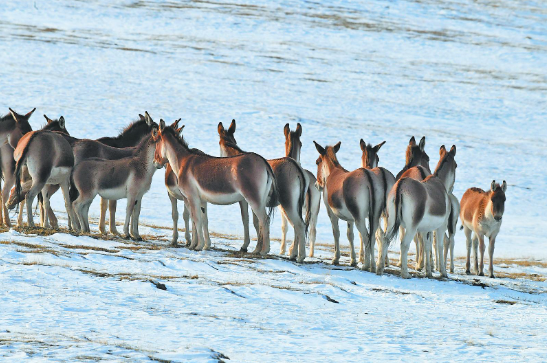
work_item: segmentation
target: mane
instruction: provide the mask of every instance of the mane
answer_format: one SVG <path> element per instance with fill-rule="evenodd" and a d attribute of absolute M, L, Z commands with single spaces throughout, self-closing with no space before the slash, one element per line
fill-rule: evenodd
<path fill-rule="evenodd" d="M 58 120 L 54 120 L 51 122 L 47 123 L 42 126 L 40 130 L 43 131 L 51 131 L 58 132 L 64 134 L 69 135 L 68 131 L 65 130 L 67 129 L 61 129 L 60 125 Z"/>
<path fill-rule="evenodd" d="M 474 192 L 485 194 L 487 193 L 482 189 L 477 187 L 472 187 L 468 189 Z"/>
<path fill-rule="evenodd" d="M 0 122 L 9 121 L 10 119 L 13 120 L 13 118 L 11 114 L 12 113 L 8 113 L 6 114 L 0 118 Z"/>
<path fill-rule="evenodd" d="M 328 147 L 326 150 L 326 156 L 327 156 L 329 161 L 332 162 L 335 167 L 339 167 L 340 168 L 344 171 L 346 172 L 349 170 L 347 170 L 343 167 L 341 165 L 337 159 L 336 155 L 334 152 L 332 147 Z"/>
<path fill-rule="evenodd" d="M 208 155 L 201 151 L 201 150 L 193 148 L 193 149 L 189 148 L 188 144 L 185 140 L 182 135 L 176 132 L 171 126 L 166 126 L 161 132 L 164 134 L 168 134 L 172 136 L 177 142 L 177 143 L 189 152 L 193 154 L 200 155 Z"/>
<path fill-rule="evenodd" d="M 438 172 L 439 172 L 446 162 L 449 156 L 450 152 L 446 152 L 446 153 L 443 157 L 438 163 L 436 168 L 435 169 L 434 173 L 431 175 L 433 175 L 437 176 Z"/>
<path fill-rule="evenodd" d="M 232 148 L 233 149 L 241 153 L 248 153 L 244 151 L 236 144 L 228 141 L 225 141 L 224 143 L 226 147 Z"/>

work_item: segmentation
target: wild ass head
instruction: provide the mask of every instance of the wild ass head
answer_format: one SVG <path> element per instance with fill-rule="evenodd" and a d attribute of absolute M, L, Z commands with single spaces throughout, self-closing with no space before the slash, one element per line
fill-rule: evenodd
<path fill-rule="evenodd" d="M 296 131 L 291 131 L 288 123 L 284 126 L 285 144 L 285 155 L 294 159 L 300 163 L 300 157 L 302 144 L 300 138 L 302 134 L 302 127 L 300 123 L 297 123 Z"/>
<path fill-rule="evenodd" d="M 318 168 L 317 171 L 317 181 L 316 185 L 317 189 L 321 190 L 325 187 L 326 180 L 330 174 L 332 168 L 340 166 L 340 165 L 337 159 L 336 154 L 339 150 L 342 142 L 338 142 L 335 146 L 328 146 L 324 148 L 320 145 L 314 141 L 315 146 L 320 155 L 316 162 Z"/>
<path fill-rule="evenodd" d="M 448 152 L 443 144 L 439 149 L 440 159 L 433 174 L 433 175 L 437 177 L 442 181 L 446 188 L 447 192 L 452 192 L 455 181 L 456 172 L 457 164 L 455 160 L 456 151 L 456 147 L 454 144 Z"/>
<path fill-rule="evenodd" d="M 17 145 L 17 144 L 23 135 L 33 130 L 29 123 L 29 119 L 33 113 L 36 109 L 36 108 L 24 115 L 19 114 L 10 108 L 9 109 L 11 113 L 1 118 L 0 125 L 0 146 L 8 142 L 14 149 Z"/>
<path fill-rule="evenodd" d="M 170 135 L 181 142 L 185 144 L 181 133 L 185 126 L 184 125 L 179 128 L 178 125 L 181 119 L 176 120 L 172 125 L 168 126 L 165 125 L 165 122 L 162 118 L 160 121 L 159 128 L 152 130 L 152 140 L 155 144 L 154 162 L 157 168 L 161 168 L 168 162 L 165 141 L 165 135 Z"/>
<path fill-rule="evenodd" d="M 411 168 L 419 165 L 425 167 L 430 173 L 429 157 L 425 151 L 425 136 L 421 138 L 420 142 L 417 144 L 413 135 L 409 141 L 406 152 L 405 161 L 405 165 L 403 169 L 397 174 L 397 180 L 407 170 Z"/>
<path fill-rule="evenodd" d="M 386 141 L 384 141 L 373 147 L 371 144 L 366 144 L 362 138 L 360 141 L 360 145 L 362 152 L 362 167 L 368 169 L 372 169 L 378 167 L 379 159 L 378 152 L 383 145 L 384 145 Z"/>
<path fill-rule="evenodd" d="M 494 179 L 491 184 L 491 188 L 489 196 L 491 203 L 491 212 L 493 216 L 496 221 L 501 221 L 503 216 L 504 210 L 504 206 L 506 199 L 505 193 L 507 189 L 507 184 L 505 180 L 501 183 L 503 185 L 497 184 Z"/>
<path fill-rule="evenodd" d="M 219 122 L 218 127 L 218 133 L 220 138 L 219 142 L 220 148 L 220 153 L 222 157 L 232 156 L 229 149 L 234 149 L 239 152 L 242 152 L 240 148 L 238 147 L 237 142 L 234 135 L 236 130 L 236 123 L 235 119 L 233 119 L 228 129 L 225 129 L 222 122 Z"/>
<path fill-rule="evenodd" d="M 42 127 L 42 130 L 52 131 L 59 132 L 69 135 L 68 130 L 67 132 L 65 120 L 63 116 L 56 120 L 53 120 L 48 117 L 44 114 L 44 116 L 45 120 L 46 118 L 47 124 Z"/>

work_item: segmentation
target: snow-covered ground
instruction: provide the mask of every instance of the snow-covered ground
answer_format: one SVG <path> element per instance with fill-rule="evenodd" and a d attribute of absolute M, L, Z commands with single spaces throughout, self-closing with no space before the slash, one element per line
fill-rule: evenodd
<path fill-rule="evenodd" d="M 334 1 L 121 1 L 93 0 L 84 2 L 7 0 L 0 3 L 0 53 L 1 107 L 25 112 L 38 107 L 30 122 L 36 129 L 49 117 L 65 116 L 68 130 L 76 137 L 91 138 L 113 135 L 147 109 L 155 120 L 183 118 L 187 142 L 211 154 L 218 155 L 217 123 L 238 120 L 237 140 L 242 148 L 272 158 L 284 155 L 283 125 L 303 124 L 303 166 L 315 172 L 316 153 L 311 141 L 327 144 L 343 141 L 339 159 L 348 170 L 360 166 L 359 138 L 374 144 L 387 139 L 380 153 L 380 164 L 396 174 L 404 164 L 404 153 L 409 137 L 426 135 L 433 168 L 436 163 L 439 145 L 458 145 L 455 194 L 460 197 L 469 186 L 488 187 L 492 179 L 508 181 L 505 219 L 496 246 L 496 271 L 501 279 L 465 277 L 461 258 L 449 281 L 398 279 L 396 267 L 384 278 L 347 267 L 333 268 L 327 264 L 332 252 L 332 232 L 325 211 L 321 211 L 318 228 L 319 257 L 299 266 L 275 256 L 279 244 L 274 242 L 271 259 L 234 256 L 242 240 L 238 207 L 209 207 L 209 229 L 220 233 L 213 243 L 218 250 L 201 253 L 167 247 L 171 218 L 161 170 L 155 176 L 150 192 L 144 197 L 141 217 L 148 240 L 137 245 L 117 240 L 105 241 L 59 233 L 51 236 L 27 236 L 11 230 L 0 237 L 0 356 L 41 360 L 144 359 L 184 360 L 281 361 L 297 360 L 428 359 L 539 360 L 547 354 L 545 342 L 547 254 L 544 210 L 547 199 L 546 127 L 547 111 L 547 4 L 533 1 Z M 460 258 L 465 254 L 463 234 L 458 231 L 455 251 Z M 280 217 L 272 225 L 272 236 L 280 237 Z M 64 209 L 60 194 L 51 201 L 56 210 Z M 168 290 L 159 290 L 149 280 L 162 282 Z M 118 220 L 122 222 L 124 206 L 120 202 Z M 90 213 L 97 217 L 97 202 Z"/>

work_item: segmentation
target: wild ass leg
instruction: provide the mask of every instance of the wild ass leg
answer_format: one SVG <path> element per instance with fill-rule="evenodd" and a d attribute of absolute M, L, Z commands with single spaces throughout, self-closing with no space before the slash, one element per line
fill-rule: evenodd
<path fill-rule="evenodd" d="M 183 212 L 183 217 L 185 225 L 185 234 L 186 246 L 189 247 L 192 245 L 192 237 L 190 233 L 190 228 L 191 230 L 190 223 L 190 214 L 188 200 L 185 198 L 183 198 L 184 205 Z M 193 229 L 193 224 L 192 227 Z"/>
<path fill-rule="evenodd" d="M 334 256 L 331 263 L 334 265 L 338 265 L 340 257 L 340 252 L 339 241 L 340 235 L 339 224 L 339 220 L 334 214 L 331 210 L 327 203 L 325 203 L 328 215 L 332 225 L 334 241 L 334 249 L 335 247 Z"/>
<path fill-rule="evenodd" d="M 399 232 L 401 245 L 405 235 L 406 231 L 405 230 L 403 227 L 399 227 Z M 400 253 L 399 257 L 399 261 L 397 265 L 399 267 L 403 266 L 402 265 L 402 257 Z"/>
<path fill-rule="evenodd" d="M 257 244 L 254 251 L 253 250 L 253 254 L 259 254 L 263 247 L 262 244 L 263 242 L 262 237 L 262 233 L 258 217 L 256 215 L 253 210 L 253 224 L 255 228 L 257 236 Z"/>
<path fill-rule="evenodd" d="M 283 209 L 280 207 L 279 208 L 281 211 L 281 223 L 282 235 L 281 240 L 280 255 L 284 255 L 286 251 L 286 237 L 288 229 L 288 220 L 285 214 Z M 295 238 L 296 240 L 296 235 Z"/>
<path fill-rule="evenodd" d="M 116 226 L 116 222 L 115 218 L 117 206 L 117 201 L 115 200 L 109 200 L 109 204 L 108 202 L 110 215 L 109 220 L 109 225 L 111 234 L 118 235 L 119 233 L 117 230 Z"/>
<path fill-rule="evenodd" d="M 365 248 L 364 257 L 364 261 L 361 267 L 362 270 L 369 270 L 372 268 L 370 258 L 370 236 L 366 227 L 366 220 L 360 220 L 355 222 L 355 226 L 358 228 L 361 243 Z M 373 270 L 375 271 L 375 267 Z"/>
<path fill-rule="evenodd" d="M 132 238 L 131 237 L 129 233 L 129 226 L 131 217 L 137 201 L 135 197 L 131 196 L 132 197 L 128 197 L 127 202 L 126 213 L 126 217 L 123 230 L 124 232 L 124 238 L 128 239 Z"/>
<path fill-rule="evenodd" d="M 50 206 L 49 196 L 46 190 L 47 188 L 47 184 L 42 190 L 42 205 L 40 206 L 41 210 L 41 218 L 43 222 L 42 226 L 45 228 L 51 228 L 51 226 L 49 222 L 49 217 L 47 211 L 49 210 Z"/>
<path fill-rule="evenodd" d="M 289 250 L 290 258 L 292 260 L 297 260 L 298 263 L 302 263 L 305 258 L 305 224 L 300 213 L 296 209 L 292 210 L 286 210 L 283 208 L 283 213 L 287 218 L 289 222 L 292 226 L 294 230 L 294 239 L 292 244 Z"/>
<path fill-rule="evenodd" d="M 44 217 L 49 219 L 49 223 L 51 227 L 51 228 L 58 229 L 58 221 L 53 210 L 50 205 L 50 203 L 48 207 L 46 207 L 43 202 L 41 206 L 42 210 L 42 214 Z M 49 201 L 51 197 L 59 188 L 59 185 L 46 185 L 43 190 L 42 193 L 43 195 L 47 195 Z M 68 216 L 69 222 L 70 220 L 70 216 Z"/>
<path fill-rule="evenodd" d="M 464 226 L 464 233 L 466 240 L 467 259 L 466 260 L 466 274 L 469 275 L 471 274 L 470 270 L 471 264 L 471 257 L 472 241 L 471 237 L 472 233 L 471 229 L 468 228 Z"/>
<path fill-rule="evenodd" d="M 105 228 L 106 220 L 106 214 L 108 207 L 108 200 L 105 199 L 101 197 L 100 200 L 100 212 L 99 229 L 100 233 L 104 235 L 106 234 L 106 226 Z"/>
<path fill-rule="evenodd" d="M 207 206 L 207 202 L 203 202 L 201 207 L 202 219 L 202 226 L 203 230 L 202 230 L 204 237 L 204 245 L 203 250 L 208 250 L 211 246 L 211 242 L 208 230 L 208 223 Z"/>
<path fill-rule="evenodd" d="M 131 220 L 131 234 L 133 239 L 139 241 L 143 240 L 142 239 L 140 235 L 138 230 L 138 226 L 141 208 L 142 197 L 141 197 L 137 199 L 133 212 Z"/>
<path fill-rule="evenodd" d="M 479 242 L 478 237 L 476 233 L 474 233 L 472 238 L 474 255 L 474 272 L 477 276 L 479 273 L 478 254 L 478 250 Z"/>
<path fill-rule="evenodd" d="M 168 192 L 168 196 L 171 202 L 172 210 L 173 232 L 171 244 L 173 246 L 177 246 L 178 234 L 178 218 L 179 216 L 177 203 L 177 199 L 174 197 L 169 193 Z"/>
<path fill-rule="evenodd" d="M 447 276 L 445 259 L 443 257 L 444 243 L 444 239 L 446 227 L 441 227 L 435 231 L 434 236 L 435 236 L 436 254 L 437 258 L 436 262 L 438 266 L 438 270 L 442 277 L 446 278 Z"/>
<path fill-rule="evenodd" d="M 240 249 L 241 252 L 247 252 L 248 247 L 250 243 L 249 221 L 249 217 L 248 202 L 244 201 L 239 202 L 239 203 L 242 220 L 244 231 L 244 242 L 241 248 Z"/>
<path fill-rule="evenodd" d="M 195 250 L 199 251 L 203 248 L 205 244 L 203 232 L 203 224 L 202 220 L 204 216 L 201 210 L 201 201 L 192 201 L 190 204 L 190 211 L 192 220 L 194 224 L 193 233 L 197 237 L 196 241 L 198 246 L 195 246 Z"/>
<path fill-rule="evenodd" d="M 357 266 L 356 253 L 355 255 L 354 244 L 354 222 L 349 222 L 348 220 L 347 225 L 347 236 L 350 247 L 350 266 L 355 267 L 353 266 Z"/>
<path fill-rule="evenodd" d="M 454 273 L 454 246 L 455 242 L 454 240 L 454 236 L 453 234 L 449 236 L 450 250 L 450 256 L 451 260 L 450 265 L 450 272 L 453 273 Z M 446 257 L 445 260 L 446 262 Z"/>
<path fill-rule="evenodd" d="M 493 257 L 495 245 L 495 240 L 496 236 L 492 236 L 490 237 L 489 238 L 489 276 L 490 278 L 494 278 Z"/>
<path fill-rule="evenodd" d="M 19 227 L 23 227 L 23 215 L 25 203 L 25 202 L 24 198 L 21 202 L 20 200 L 19 209 L 19 213 L 17 221 L 17 226 Z"/>
<path fill-rule="evenodd" d="M 318 215 L 320 207 L 320 193 L 318 200 L 312 200 L 311 206 L 309 225 L 309 236 L 310 248 L 309 257 L 314 257 L 314 249 L 316 240 Z M 310 188 L 315 188 L 315 186 L 310 186 Z M 306 214 L 308 213 L 306 210 Z M 316 198 L 311 198 L 314 199 Z"/>
<path fill-rule="evenodd" d="M 380 229 L 379 226 L 379 219 L 374 217 L 374 219 L 372 223 L 372 229 L 369 233 L 369 242 L 370 246 L 369 250 L 370 268 L 370 272 L 376 272 L 375 256 L 375 252 L 376 232 Z"/>
<path fill-rule="evenodd" d="M 484 235 L 479 234 L 478 236 L 479 242 L 479 247 L 481 256 L 480 257 L 479 274 L 477 275 L 481 276 L 484 276 L 484 254 L 486 247 L 484 241 Z"/>
<path fill-rule="evenodd" d="M 378 247 L 379 253 L 377 262 L 376 271 L 377 275 L 382 275 L 386 266 L 388 266 L 388 243 L 386 239 L 384 231 L 379 227 L 377 231 Z"/>
<path fill-rule="evenodd" d="M 410 278 L 408 271 L 408 251 L 411 243 L 417 231 L 411 230 L 406 230 L 404 237 L 401 242 L 401 277 L 406 279 Z"/>
<path fill-rule="evenodd" d="M 2 189 L 1 197 L 2 197 L 1 204 L 2 202 L 2 208 L 0 208 L 0 222 L 3 222 L 7 227 L 11 226 L 11 222 L 9 216 L 9 212 L 6 205 L 9 199 L 9 195 L 11 190 L 15 183 L 15 175 L 11 172 L 3 172 L 4 180 L 4 185 Z"/>
<path fill-rule="evenodd" d="M 60 187 L 62 192 L 69 221 L 69 229 L 77 231 L 81 228 L 77 217 L 72 206 L 69 195 L 69 177 L 65 181 L 60 184 Z"/>
<path fill-rule="evenodd" d="M 445 264 L 445 266 L 448 262 L 447 257 L 448 259 L 448 251 L 450 247 L 450 243 L 449 236 L 448 238 L 445 234 L 443 237 L 444 241 L 444 246 L 443 244 L 444 249 L 443 253 L 443 257 Z M 453 273 L 453 269 L 451 269 L 451 273 Z"/>
<path fill-rule="evenodd" d="M 423 244 L 424 246 L 423 255 L 425 258 L 425 271 L 426 277 L 431 278 L 432 278 L 432 269 L 431 258 L 429 258 L 431 252 L 432 246 L 432 232 L 429 232 L 424 235 L 423 236 Z"/>
<path fill-rule="evenodd" d="M 36 197 L 40 190 L 42 190 L 45 185 L 45 182 L 36 180 L 34 180 L 31 188 L 27 194 L 25 200 L 26 198 L 27 210 L 27 220 L 28 226 L 32 228 L 32 227 L 36 226 L 34 224 L 32 210 L 32 205 L 35 197 Z M 49 175 L 45 176 L 49 177 Z"/>

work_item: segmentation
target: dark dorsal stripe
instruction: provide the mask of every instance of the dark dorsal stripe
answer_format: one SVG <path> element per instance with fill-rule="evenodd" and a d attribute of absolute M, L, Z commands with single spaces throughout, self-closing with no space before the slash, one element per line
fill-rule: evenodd
<path fill-rule="evenodd" d="M 418 166 L 417 169 L 419 170 L 421 177 L 422 181 L 423 180 L 427 177 L 427 173 L 426 175 L 424 168 L 425 169 L 424 167 L 420 166 Z"/>
<path fill-rule="evenodd" d="M 388 194 L 387 187 L 387 181 L 385 171 L 383 168 L 379 168 L 380 171 L 382 176 L 382 181 L 383 185 L 384 193 L 382 204 L 382 212 L 385 210 L 387 203 L 386 204 L 387 198 L 387 192 Z"/>

